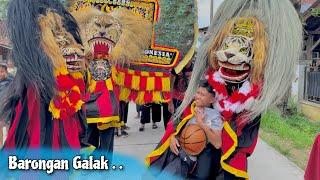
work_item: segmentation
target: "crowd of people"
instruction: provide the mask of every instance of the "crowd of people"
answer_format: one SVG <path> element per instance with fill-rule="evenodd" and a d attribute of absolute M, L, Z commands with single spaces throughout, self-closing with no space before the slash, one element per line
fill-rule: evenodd
<path fill-rule="evenodd" d="M 16 69 L 14 66 L 13 61 L 9 60 L 7 61 L 0 61 L 0 95 L 5 89 L 5 88 L 9 86 L 9 85 L 13 80 L 17 70 Z"/>

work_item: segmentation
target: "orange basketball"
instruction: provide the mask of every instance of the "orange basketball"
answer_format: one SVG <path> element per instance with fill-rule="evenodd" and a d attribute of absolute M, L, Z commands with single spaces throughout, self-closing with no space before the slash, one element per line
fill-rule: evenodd
<path fill-rule="evenodd" d="M 194 124 L 190 124 L 192 125 L 187 125 L 182 131 L 180 135 L 179 140 L 180 145 L 184 150 L 187 154 L 191 155 L 195 155 L 193 156 L 200 154 L 206 146 L 207 142 L 207 138 L 205 133 L 203 129 L 198 125 Z"/>

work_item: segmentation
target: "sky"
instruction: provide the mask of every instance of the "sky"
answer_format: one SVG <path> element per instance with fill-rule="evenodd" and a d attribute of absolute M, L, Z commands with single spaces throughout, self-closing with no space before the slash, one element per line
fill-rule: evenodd
<path fill-rule="evenodd" d="M 210 22 L 210 1 L 212 0 L 198 0 L 199 2 L 199 15 L 198 13 L 199 19 L 199 28 L 209 26 Z M 219 6 L 223 1 L 224 0 L 213 0 L 214 7 L 213 11 L 216 12 L 216 11 Z"/>

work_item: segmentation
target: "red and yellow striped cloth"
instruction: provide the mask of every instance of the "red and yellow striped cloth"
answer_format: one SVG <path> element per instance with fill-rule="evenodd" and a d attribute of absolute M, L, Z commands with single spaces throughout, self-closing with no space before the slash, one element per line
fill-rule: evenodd
<path fill-rule="evenodd" d="M 155 103 L 160 103 L 169 102 L 171 98 L 171 92 L 170 85 L 171 87 L 170 78 L 170 73 L 158 72 L 153 72 L 141 71 L 129 69 L 118 67 L 114 67 L 112 71 L 112 77 L 114 81 L 120 88 L 120 92 L 119 99 L 125 101 L 133 101 L 138 104 Z"/>

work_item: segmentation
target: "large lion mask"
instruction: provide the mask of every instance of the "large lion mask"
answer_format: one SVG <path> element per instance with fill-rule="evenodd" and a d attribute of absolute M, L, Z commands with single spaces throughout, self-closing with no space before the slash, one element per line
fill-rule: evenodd
<path fill-rule="evenodd" d="M 84 48 L 78 43 L 76 41 L 72 35 L 63 27 L 62 18 L 57 14 L 53 12 L 49 11 L 45 15 L 41 15 L 38 20 L 40 25 L 42 41 L 41 40 L 41 45 L 46 53 L 52 61 L 56 69 L 63 68 L 67 68 L 69 72 L 75 72 L 84 70 Z"/>

